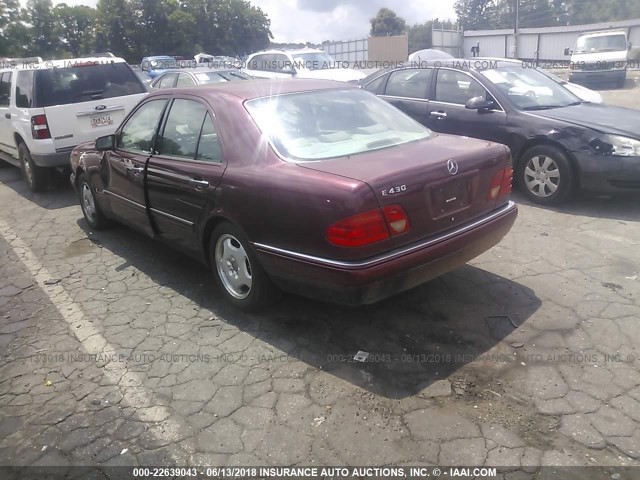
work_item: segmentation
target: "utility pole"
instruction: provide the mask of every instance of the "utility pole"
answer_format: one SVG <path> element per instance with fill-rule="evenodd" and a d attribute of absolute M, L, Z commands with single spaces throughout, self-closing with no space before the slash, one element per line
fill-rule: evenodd
<path fill-rule="evenodd" d="M 518 40 L 519 18 L 519 0 L 515 0 L 515 16 L 514 39 L 514 58 L 518 59 Z"/>

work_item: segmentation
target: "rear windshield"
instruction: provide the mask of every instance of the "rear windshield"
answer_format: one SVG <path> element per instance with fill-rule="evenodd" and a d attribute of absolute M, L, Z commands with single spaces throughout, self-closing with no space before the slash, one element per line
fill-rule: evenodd
<path fill-rule="evenodd" d="M 146 90 L 128 65 L 124 63 L 108 63 L 64 68 L 55 68 L 35 71 L 35 78 L 36 91 L 34 107 L 47 107 L 57 105 L 78 103 L 147 92 Z"/>
<path fill-rule="evenodd" d="M 246 107 L 262 132 L 268 136 L 278 151 L 286 158 L 301 161 L 314 161 L 362 153 L 403 144 L 433 136 L 431 131 L 386 102 L 368 92 L 357 89 L 347 90 L 328 90 L 272 96 L 248 101 Z"/>

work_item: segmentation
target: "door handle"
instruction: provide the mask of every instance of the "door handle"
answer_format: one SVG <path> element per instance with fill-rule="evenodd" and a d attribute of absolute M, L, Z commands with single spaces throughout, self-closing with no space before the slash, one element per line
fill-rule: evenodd
<path fill-rule="evenodd" d="M 130 171 L 136 174 L 142 173 L 144 170 L 144 168 L 143 167 L 133 166 L 127 166 L 125 170 Z"/>
<path fill-rule="evenodd" d="M 447 113 L 442 111 L 433 111 L 435 112 L 431 112 L 430 115 L 437 118 L 445 118 L 447 117 Z"/>
<path fill-rule="evenodd" d="M 202 179 L 193 178 L 189 180 L 190 183 L 196 187 L 196 189 L 208 188 L 210 185 L 209 181 Z"/>
<path fill-rule="evenodd" d="M 11 113 L 5 113 L 5 115 L 4 115 L 6 119 L 11 119 Z"/>

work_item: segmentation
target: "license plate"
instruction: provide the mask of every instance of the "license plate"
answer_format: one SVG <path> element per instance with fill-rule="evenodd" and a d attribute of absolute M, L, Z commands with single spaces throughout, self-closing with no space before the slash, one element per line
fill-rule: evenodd
<path fill-rule="evenodd" d="M 459 211 L 469 206 L 470 202 L 470 193 L 468 180 L 457 180 L 431 188 L 431 198 L 434 212 L 434 217 L 437 218 Z"/>
<path fill-rule="evenodd" d="M 113 121 L 110 115 L 104 115 L 106 116 L 92 117 L 91 120 L 91 126 L 95 128 L 96 127 L 104 126 L 113 124 Z"/>

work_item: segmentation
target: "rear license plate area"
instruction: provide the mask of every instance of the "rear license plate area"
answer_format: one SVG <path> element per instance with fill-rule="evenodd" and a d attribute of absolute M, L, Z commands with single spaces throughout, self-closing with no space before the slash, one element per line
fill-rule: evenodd
<path fill-rule="evenodd" d="M 470 188 L 468 179 L 459 179 L 432 187 L 430 192 L 433 218 L 437 219 L 462 210 L 466 208 L 470 205 Z"/>
<path fill-rule="evenodd" d="M 114 124 L 113 123 L 113 121 L 110 115 L 101 115 L 103 116 L 98 116 L 90 118 L 90 123 L 93 128 L 110 125 Z"/>

